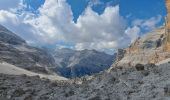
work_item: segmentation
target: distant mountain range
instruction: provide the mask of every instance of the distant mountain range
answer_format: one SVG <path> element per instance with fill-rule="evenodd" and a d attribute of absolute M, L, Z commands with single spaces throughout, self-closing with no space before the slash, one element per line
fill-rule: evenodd
<path fill-rule="evenodd" d="M 86 75 L 90 75 L 96 73 L 97 73 L 106 69 L 108 69 L 115 60 L 114 59 L 116 58 L 115 55 L 109 55 L 103 52 L 99 52 L 95 50 L 87 50 L 78 51 L 70 49 L 64 48 L 62 49 L 58 49 L 53 51 L 53 56 L 55 60 L 57 70 L 56 68 L 56 70 L 60 72 L 62 76 L 69 77 L 80 77 Z"/>
<path fill-rule="evenodd" d="M 103 52 L 99 52 L 95 50 L 85 50 L 79 51 L 68 49 L 67 49 L 45 50 L 45 49 L 34 47 L 28 45 L 25 40 L 15 34 L 4 27 L 5 26 L 0 25 L 0 61 L 6 62 L 21 68 L 27 69 L 27 70 L 39 73 L 43 73 L 47 74 L 58 73 L 65 77 L 71 78 L 74 77 L 78 77 L 86 75 L 90 75 L 94 73 L 97 73 L 104 70 L 109 68 L 114 61 L 115 55 L 109 55 Z"/>

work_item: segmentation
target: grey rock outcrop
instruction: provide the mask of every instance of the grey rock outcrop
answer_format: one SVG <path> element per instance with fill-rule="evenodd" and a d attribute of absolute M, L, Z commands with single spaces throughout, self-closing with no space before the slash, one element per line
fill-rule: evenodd
<path fill-rule="evenodd" d="M 126 50 L 122 49 L 118 49 L 116 56 L 116 62 L 117 62 L 124 58 L 124 56 L 126 52 Z"/>

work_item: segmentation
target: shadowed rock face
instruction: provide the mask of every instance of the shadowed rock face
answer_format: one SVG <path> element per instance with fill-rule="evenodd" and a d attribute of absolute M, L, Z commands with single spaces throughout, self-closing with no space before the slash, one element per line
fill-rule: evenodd
<path fill-rule="evenodd" d="M 47 52 L 43 50 L 38 48 L 32 47 L 26 44 L 25 40 L 24 40 L 4 27 L 0 25 L 0 61 L 4 61 L 11 64 L 15 65 L 19 67 L 24 68 L 28 70 L 35 71 L 33 72 L 49 73 L 49 70 L 48 72 L 47 67 L 52 67 L 54 64 L 54 60 Z"/>
<path fill-rule="evenodd" d="M 126 52 L 126 50 L 122 49 L 118 49 L 116 56 L 116 62 L 120 61 L 124 56 Z"/>
<path fill-rule="evenodd" d="M 104 70 L 109 68 L 114 61 L 115 59 L 115 55 L 109 55 L 105 53 L 96 51 L 97 50 L 85 50 L 79 51 L 68 49 L 62 48 L 64 49 L 59 49 L 54 51 L 53 53 L 55 60 L 57 69 L 63 76 L 71 78 L 76 77 L 78 77 L 86 75 L 91 75 L 95 73 L 97 73 Z"/>

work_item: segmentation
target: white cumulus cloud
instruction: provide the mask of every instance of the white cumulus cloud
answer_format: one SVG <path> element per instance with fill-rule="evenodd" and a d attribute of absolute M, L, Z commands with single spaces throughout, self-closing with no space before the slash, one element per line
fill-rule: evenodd
<path fill-rule="evenodd" d="M 57 42 L 58 41 L 63 41 L 67 43 L 72 43 L 75 45 L 74 49 L 98 49 L 96 50 L 113 49 L 120 48 L 126 46 L 129 42 L 130 41 L 127 34 L 125 34 L 126 23 L 122 16 L 120 16 L 119 11 L 119 6 L 110 6 L 105 8 L 104 13 L 100 15 L 92 10 L 90 6 L 86 8 L 82 15 L 79 16 L 79 17 L 76 24 L 73 20 L 73 16 L 70 5 L 67 4 L 65 0 L 49 0 L 45 2 L 45 3 L 39 10 L 40 13 L 38 17 L 36 15 L 36 17 L 31 14 L 27 13 L 24 12 L 23 15 L 20 15 L 20 23 L 24 30 L 27 26 L 29 30 L 25 30 L 26 33 L 30 32 L 30 38 L 34 38 L 30 41 L 28 37 L 26 37 L 30 44 L 31 42 L 32 44 L 33 39 L 36 39 L 36 42 L 43 44 L 52 44 Z"/>
<path fill-rule="evenodd" d="M 146 30 L 152 30 L 156 28 L 157 24 L 159 24 L 162 18 L 162 16 L 160 15 L 156 15 L 158 16 L 152 17 L 149 19 L 144 19 L 146 20 L 142 19 L 137 19 L 132 22 L 132 23 L 134 26 L 138 26 L 145 29 Z"/>
<path fill-rule="evenodd" d="M 131 42 L 135 40 L 140 32 L 140 27 L 145 27 L 154 28 L 159 21 L 160 20 L 160 16 L 152 18 L 146 21 L 142 20 L 137 20 L 133 22 L 133 27 L 128 27 L 126 30 L 126 22 L 124 18 L 120 15 L 119 10 L 119 6 L 110 6 L 106 7 L 103 13 L 99 15 L 99 14 L 92 10 L 91 5 L 89 5 L 83 13 L 83 14 L 78 17 L 76 24 L 73 20 L 73 14 L 70 5 L 64 0 L 46 0 L 44 4 L 38 9 L 39 13 L 38 15 L 28 12 L 19 12 L 22 14 L 18 14 L 15 12 L 17 8 L 20 9 L 25 6 L 22 5 L 20 0 L 13 0 L 18 2 L 14 4 L 19 6 L 13 10 L 11 5 L 10 10 L 4 9 L 0 11 L 0 23 L 6 26 L 13 31 L 21 36 L 25 39 L 32 44 L 40 44 L 38 45 L 47 44 L 45 45 L 52 44 L 57 45 L 56 43 L 63 41 L 65 45 L 66 44 L 73 44 L 73 48 L 78 50 L 87 49 L 95 49 L 103 51 L 113 50 L 119 48 L 125 47 Z M 58 46 L 67 47 L 58 43 Z M 95 0 L 96 2 L 99 0 Z M 4 1 L 6 0 L 1 0 Z"/>
<path fill-rule="evenodd" d="M 131 39 L 131 43 L 132 43 L 138 38 L 141 31 L 141 30 L 138 26 L 134 26 L 131 28 L 132 27 L 128 27 L 125 31 L 125 32 Z"/>

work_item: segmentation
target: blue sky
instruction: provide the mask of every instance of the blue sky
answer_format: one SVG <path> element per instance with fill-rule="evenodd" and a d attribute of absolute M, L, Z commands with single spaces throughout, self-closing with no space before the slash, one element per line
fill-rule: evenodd
<path fill-rule="evenodd" d="M 127 21 L 129 22 L 129 23 L 135 19 L 147 19 L 152 17 L 158 15 L 166 16 L 166 12 L 165 5 L 163 0 L 144 0 L 140 1 L 136 0 L 98 0 L 103 3 L 96 5 L 95 5 L 92 7 L 94 11 L 98 13 L 99 14 L 103 13 L 104 9 L 108 6 L 120 5 L 120 14 L 124 17 L 130 16 Z M 71 7 L 74 17 L 74 21 L 76 22 L 79 15 L 81 15 L 89 4 L 90 1 L 93 1 L 91 0 L 67 0 L 67 2 Z M 35 11 L 41 6 L 44 4 L 45 0 L 24 0 L 24 3 L 31 7 L 32 9 L 33 7 L 33 11 Z M 161 23 L 160 21 L 160 25 L 161 24 L 164 22 L 163 18 Z"/>
<path fill-rule="evenodd" d="M 127 16 L 129 14 L 131 15 L 128 19 L 129 22 L 133 21 L 135 19 L 147 19 L 152 17 L 158 15 L 166 16 L 166 11 L 165 7 L 164 0 L 143 0 L 139 2 L 139 0 L 120 0 L 121 2 L 119 3 L 120 7 L 120 12 L 122 16 Z M 164 21 L 163 19 L 162 22 L 160 23 L 161 25 Z"/>
<path fill-rule="evenodd" d="M 163 0 L 109 0 L 45 0 L 9 0 L 0 0 L 0 24 L 4 25 L 28 41 L 32 45 L 38 45 L 52 47 L 67 47 L 79 50 L 86 49 L 96 49 L 102 51 L 111 52 L 119 48 L 123 48 L 128 46 L 132 42 L 139 36 L 158 27 L 163 25 L 164 21 L 164 17 L 166 16 L 166 11 L 165 6 Z M 18 11 L 20 12 L 18 16 Z"/>
<path fill-rule="evenodd" d="M 144 0 L 140 1 L 136 0 L 93 0 L 95 1 L 99 1 L 102 3 L 94 5 L 93 4 L 92 9 L 97 13 L 101 15 L 107 6 L 112 6 L 119 5 L 120 9 L 120 13 L 126 20 L 129 26 L 131 26 L 132 21 L 136 19 L 141 19 L 146 20 L 154 16 L 160 15 L 164 17 L 165 15 L 166 17 L 166 10 L 165 5 L 163 0 Z M 66 0 L 67 2 L 71 7 L 71 9 L 73 13 L 74 18 L 74 22 L 76 22 L 78 18 L 84 11 L 87 7 L 88 5 L 89 7 L 89 2 L 94 1 L 92 0 Z M 35 11 L 41 6 L 44 4 L 45 0 L 24 0 L 25 3 L 33 8 L 33 11 Z M 156 25 L 159 26 L 163 25 L 164 21 L 164 18 L 162 18 L 160 22 Z M 143 34 L 148 31 L 142 30 L 142 34 Z"/>

